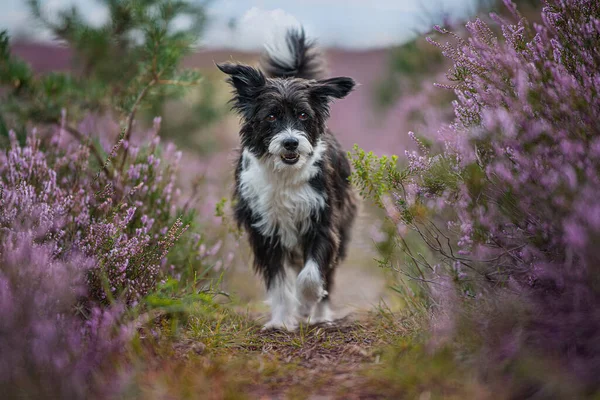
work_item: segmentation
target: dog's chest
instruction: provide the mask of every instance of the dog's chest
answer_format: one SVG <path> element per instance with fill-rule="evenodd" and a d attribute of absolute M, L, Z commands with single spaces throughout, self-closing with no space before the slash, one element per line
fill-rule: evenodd
<path fill-rule="evenodd" d="M 241 197 L 247 202 L 255 219 L 254 227 L 267 237 L 277 237 L 282 245 L 289 249 L 295 248 L 299 243 L 300 237 L 306 233 L 311 227 L 314 215 L 325 206 L 324 194 L 319 192 L 310 184 L 310 180 L 317 171 L 313 171 L 309 168 L 296 171 L 274 171 L 254 159 L 246 163 L 246 167 L 241 172 L 239 181 Z"/>

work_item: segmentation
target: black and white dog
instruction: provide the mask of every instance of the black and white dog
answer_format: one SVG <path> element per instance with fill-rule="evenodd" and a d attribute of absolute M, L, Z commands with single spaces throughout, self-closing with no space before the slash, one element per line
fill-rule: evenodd
<path fill-rule="evenodd" d="M 219 69 L 230 76 L 228 82 L 234 87 L 233 107 L 242 116 L 241 149 L 235 173 L 235 217 L 239 225 L 247 230 L 254 257 L 254 268 L 264 276 L 273 315 L 264 328 L 295 330 L 299 320 L 315 323 L 332 321 L 328 298 L 331 291 L 334 269 L 345 256 L 356 211 L 356 199 L 348 179 L 351 172 L 349 162 L 339 143 L 326 126 L 330 101 L 347 96 L 356 85 L 351 78 L 342 77 L 322 79 L 322 60 L 313 43 L 308 42 L 303 31 L 289 30 L 283 46 L 269 46 L 261 62 L 262 71 L 246 65 L 228 63 L 218 64 Z"/>

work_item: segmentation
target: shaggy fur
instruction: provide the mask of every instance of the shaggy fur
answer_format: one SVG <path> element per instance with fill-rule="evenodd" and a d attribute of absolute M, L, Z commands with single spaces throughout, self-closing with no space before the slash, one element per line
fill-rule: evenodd
<path fill-rule="evenodd" d="M 246 230 L 253 250 L 255 268 L 264 278 L 272 308 L 272 318 L 264 327 L 295 329 L 299 320 L 322 322 L 331 320 L 328 297 L 332 287 L 334 269 L 345 256 L 356 211 L 356 201 L 349 183 L 350 165 L 338 142 L 326 126 L 331 100 L 344 98 L 354 87 L 354 81 L 346 77 L 320 79 L 323 70 L 320 56 L 312 43 L 307 42 L 303 31 L 289 31 L 284 46 L 268 46 L 262 61 L 262 71 L 246 65 L 228 63 L 218 64 L 218 68 L 229 76 L 228 82 L 234 87 L 233 107 L 243 117 L 240 135 L 242 148 L 235 173 L 235 217 L 239 225 Z"/>

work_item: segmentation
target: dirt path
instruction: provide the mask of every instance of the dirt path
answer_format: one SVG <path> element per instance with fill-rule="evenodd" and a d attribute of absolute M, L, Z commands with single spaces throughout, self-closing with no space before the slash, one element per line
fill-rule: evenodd
<path fill-rule="evenodd" d="M 196 393 L 198 397 L 191 398 L 228 399 L 363 399 L 382 398 L 379 389 L 371 384 L 373 375 L 384 366 L 381 361 L 382 351 L 402 329 L 390 313 L 357 313 L 338 321 L 334 325 L 302 327 L 297 332 L 261 331 L 260 326 L 237 314 L 221 320 L 224 328 L 234 330 L 234 340 L 215 346 L 208 341 L 206 345 L 192 337 L 180 338 L 169 346 L 175 351 L 175 363 L 172 356 L 157 360 L 156 370 L 163 374 L 165 370 L 178 371 L 169 384 L 174 391 L 169 398 L 180 398 L 182 393 Z M 158 390 L 150 385 L 146 395 L 151 399 Z M 202 387 L 191 389 L 185 385 L 198 385 L 203 381 Z M 155 371 L 146 375 L 143 379 L 156 376 Z M 239 327 L 249 321 L 248 330 Z M 222 330 L 220 335 L 228 335 Z"/>
<path fill-rule="evenodd" d="M 319 399 L 342 398 L 368 398 L 365 388 L 366 377 L 363 372 L 367 366 L 377 367 L 380 355 L 376 351 L 377 346 L 383 344 L 381 334 L 370 329 L 367 321 L 359 322 L 355 317 L 337 321 L 336 326 L 324 327 L 314 327 L 304 334 L 274 333 L 262 333 L 266 344 L 253 350 L 276 357 L 284 363 L 292 366 L 287 373 L 275 374 L 270 377 L 265 377 L 249 388 L 250 397 L 266 399 L 302 398 Z"/>

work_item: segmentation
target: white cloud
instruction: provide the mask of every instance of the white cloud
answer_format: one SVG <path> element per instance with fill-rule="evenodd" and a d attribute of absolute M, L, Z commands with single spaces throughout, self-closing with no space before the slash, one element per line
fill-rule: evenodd
<path fill-rule="evenodd" d="M 305 0 L 299 1 L 267 0 L 217 0 L 208 5 L 209 23 L 201 42 L 204 46 L 214 48 L 234 48 L 244 50 L 255 50 L 277 38 L 284 38 L 282 32 L 291 26 L 297 26 L 303 23 L 309 37 L 317 39 L 322 46 L 338 46 L 350 48 L 370 48 L 391 45 L 407 40 L 417 31 L 427 30 L 433 21 L 430 16 L 446 12 L 455 18 L 461 18 L 472 12 L 474 0 Z M 24 0 L 0 0 L 0 29 L 8 28 L 11 34 L 21 31 L 33 31 L 38 38 L 47 39 L 51 36 L 44 30 L 35 30 Z M 94 26 L 106 20 L 106 7 L 97 0 L 41 0 L 43 7 L 52 15 L 70 5 L 76 5 Z M 177 21 L 177 26 L 185 26 L 186 20 Z M 231 29 L 229 21 L 235 21 L 235 29 Z"/>
<path fill-rule="evenodd" d="M 246 11 L 243 15 L 237 22 L 234 29 L 228 31 L 224 29 L 208 31 L 203 43 L 210 47 L 233 47 L 244 50 L 251 50 L 256 49 L 267 43 L 282 37 L 289 27 L 301 27 L 300 21 L 291 14 L 281 9 L 266 10 L 257 7 L 253 7 Z"/>

